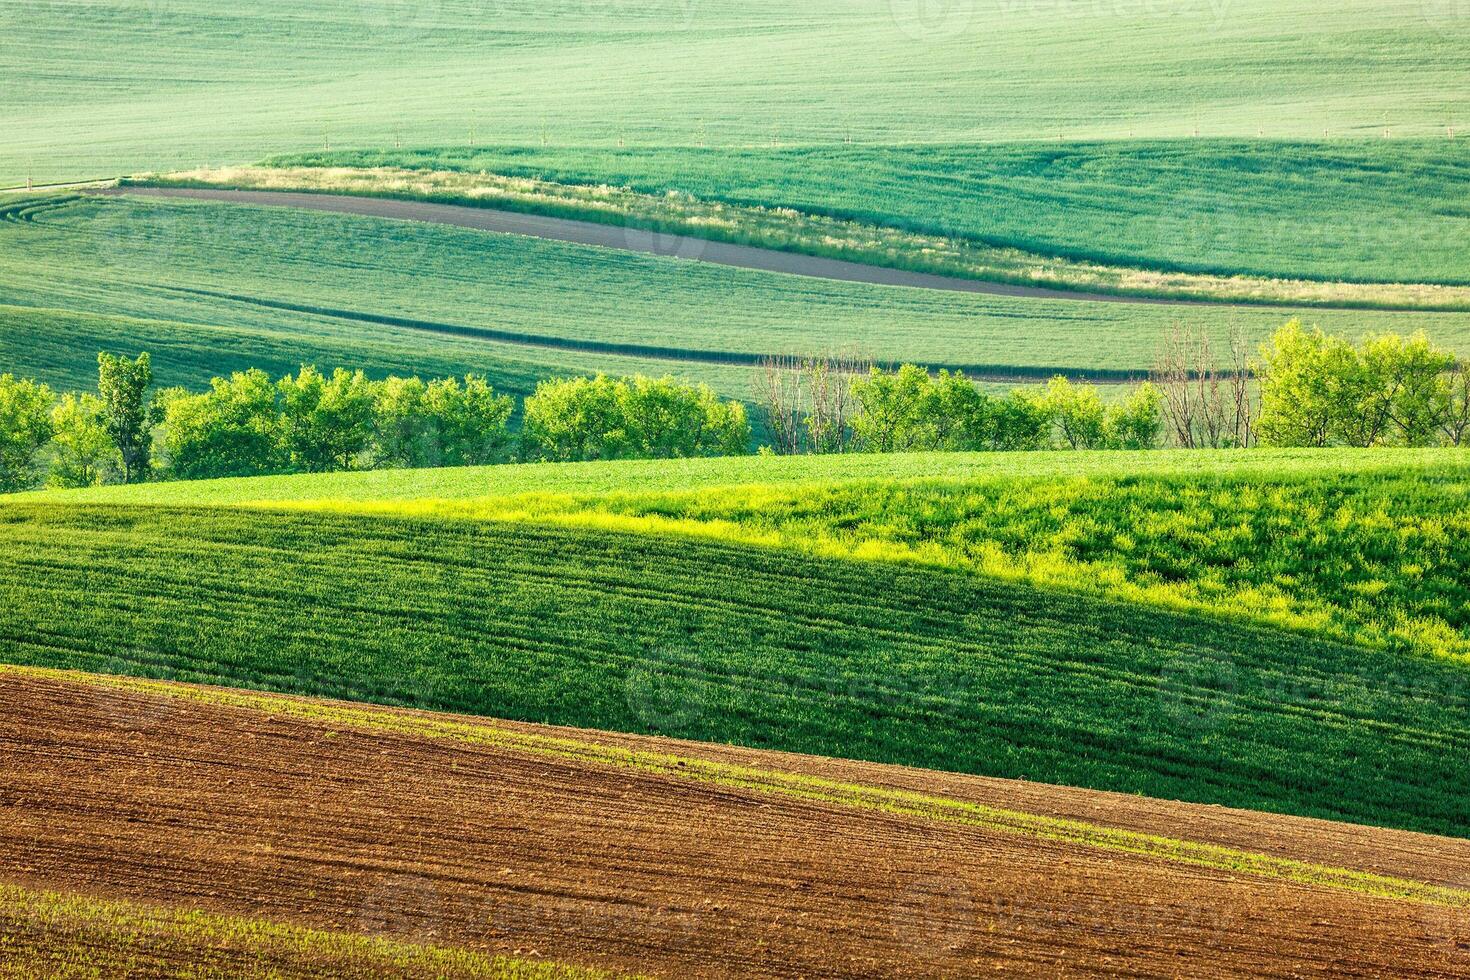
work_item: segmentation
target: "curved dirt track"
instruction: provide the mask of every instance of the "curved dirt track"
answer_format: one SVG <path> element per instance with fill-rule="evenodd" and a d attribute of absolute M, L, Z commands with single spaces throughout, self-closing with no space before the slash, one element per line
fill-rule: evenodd
<path fill-rule="evenodd" d="M 0 878 L 20 885 L 215 911 L 666 976 L 912 976 L 1041 975 L 1463 976 L 1470 967 L 1470 913 L 986 829 L 694 780 L 571 754 L 561 759 L 497 745 L 429 738 L 414 730 L 363 730 L 322 714 L 322 702 L 257 698 L 252 707 L 164 695 L 157 688 L 116 691 L 73 676 L 2 672 L 0 687 Z M 461 719 L 464 725 L 588 747 L 632 748 L 918 791 L 1442 883 L 1470 882 L 1470 841 L 1004 781 L 646 738 Z M 353 708 L 360 717 L 438 724 L 451 716 Z"/>
<path fill-rule="evenodd" d="M 688 259 L 748 269 L 849 282 L 1040 299 L 1184 306 L 1209 305 L 1198 301 L 1084 292 L 971 280 L 677 235 L 662 234 L 594 222 L 459 205 L 319 193 L 192 188 L 126 186 L 95 191 L 100 194 L 183 198 L 241 204 L 283 207 L 433 223 Z"/>

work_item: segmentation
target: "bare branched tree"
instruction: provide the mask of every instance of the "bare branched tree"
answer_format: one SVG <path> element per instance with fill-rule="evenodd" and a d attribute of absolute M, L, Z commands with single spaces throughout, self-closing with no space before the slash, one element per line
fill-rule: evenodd
<path fill-rule="evenodd" d="M 1192 358 L 1190 353 L 1191 337 L 1182 325 L 1176 323 L 1161 341 L 1151 373 L 1151 380 L 1163 396 L 1162 411 L 1170 437 L 1179 447 L 1196 448 L 1197 415 L 1199 411 L 1190 380 Z"/>
<path fill-rule="evenodd" d="M 811 399 L 810 411 L 807 421 L 810 451 L 819 454 L 851 451 L 853 441 L 852 419 L 857 405 L 851 385 L 856 377 L 869 371 L 872 362 L 848 348 L 823 357 L 806 358 L 805 367 Z"/>
<path fill-rule="evenodd" d="M 1231 413 L 1231 432 L 1234 446 L 1248 448 L 1256 444 L 1255 418 L 1256 408 L 1252 396 L 1251 386 L 1250 347 L 1244 332 L 1239 325 L 1233 325 L 1231 331 L 1229 346 L 1230 361 L 1227 368 Z"/>
<path fill-rule="evenodd" d="M 851 349 L 822 356 L 783 356 L 766 358 L 762 363 L 760 392 L 774 449 L 780 454 L 811 453 L 838 453 L 850 451 L 853 445 L 853 419 L 857 406 L 852 387 L 854 379 L 869 370 L 872 361 Z"/>
<path fill-rule="evenodd" d="M 789 455 L 801 452 L 803 442 L 804 403 L 802 358 L 784 355 L 764 358 L 761 365 L 761 373 L 758 379 L 759 391 L 773 448 L 778 454 Z"/>
<path fill-rule="evenodd" d="M 1254 444 L 1254 409 L 1250 386 L 1249 347 L 1239 329 L 1232 329 L 1226 365 L 1219 365 L 1213 343 L 1205 330 L 1176 324 L 1161 342 L 1150 377 L 1163 396 L 1163 413 L 1171 440 L 1182 448 L 1219 448 L 1225 446 L 1248 446 Z"/>

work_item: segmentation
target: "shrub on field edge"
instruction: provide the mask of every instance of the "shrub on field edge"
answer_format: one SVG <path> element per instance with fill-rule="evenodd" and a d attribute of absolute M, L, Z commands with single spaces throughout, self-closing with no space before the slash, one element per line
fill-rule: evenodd
<path fill-rule="evenodd" d="M 94 486 L 102 483 L 112 474 L 120 472 L 121 459 L 105 425 L 105 407 L 99 398 L 89 393 L 66 393 L 51 412 L 53 434 L 51 445 L 51 459 L 46 484 L 56 488 Z"/>
<path fill-rule="evenodd" d="M 1421 331 L 1408 338 L 1393 334 L 1370 335 L 1357 345 L 1314 327 L 1309 330 L 1294 319 L 1279 330 L 1262 348 L 1257 368 L 1261 389 L 1261 408 L 1258 428 L 1262 444 L 1277 446 L 1349 446 L 1462 444 L 1467 414 L 1465 372 L 1451 352 L 1435 347 Z"/>
<path fill-rule="evenodd" d="M 522 436 L 522 457 L 529 460 L 554 461 L 606 460 L 636 458 L 678 458 L 740 454 L 746 452 L 751 434 L 743 404 L 720 400 L 708 386 L 683 384 L 672 378 L 652 379 L 641 376 L 614 379 L 600 374 L 596 376 L 543 381 L 525 403 Z"/>
<path fill-rule="evenodd" d="M 377 384 L 374 408 L 376 437 L 374 455 L 379 465 L 402 468 L 445 466 L 484 465 L 509 461 L 512 445 L 508 424 L 515 404 L 509 396 L 497 394 L 485 378 L 467 374 L 462 383 L 456 378 L 436 379 L 426 383 L 418 378 L 391 377 Z"/>
<path fill-rule="evenodd" d="M 0 375 L 0 491 L 8 492 L 25 488 L 34 481 L 37 454 L 52 436 L 53 431 L 50 411 L 54 396 L 49 387 L 27 379 L 17 379 L 11 374 Z"/>

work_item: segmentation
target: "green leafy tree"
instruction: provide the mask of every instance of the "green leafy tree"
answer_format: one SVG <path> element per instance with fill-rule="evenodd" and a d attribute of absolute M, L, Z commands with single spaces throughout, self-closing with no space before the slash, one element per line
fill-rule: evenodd
<path fill-rule="evenodd" d="M 852 422 L 859 446 L 865 451 L 884 453 L 915 451 L 933 448 L 938 439 L 933 414 L 936 405 L 932 395 L 933 382 L 927 372 L 914 364 L 905 364 L 891 373 L 874 367 L 867 377 L 853 382 L 853 392 L 860 409 Z"/>
<path fill-rule="evenodd" d="M 180 392 L 158 400 L 163 403 L 164 449 L 171 474 L 185 479 L 256 475 L 283 471 L 289 467 L 289 456 L 285 448 L 276 386 L 263 370 L 255 369 L 234 373 L 229 379 L 213 378 L 210 391 L 195 395 Z"/>
<path fill-rule="evenodd" d="M 11 374 L 0 375 L 0 491 L 9 492 L 30 488 L 36 481 L 36 462 L 39 451 L 52 436 L 53 428 L 51 413 L 54 395 L 49 387 L 28 379 L 17 379 Z"/>
<path fill-rule="evenodd" d="M 436 436 L 431 426 L 426 405 L 427 385 L 419 378 L 390 377 L 376 385 L 374 397 L 374 419 L 377 463 L 381 466 L 408 468 L 439 465 L 440 454 Z"/>
<path fill-rule="evenodd" d="M 994 440 L 996 420 L 995 400 L 983 392 L 960 372 L 952 373 L 941 370 L 924 395 L 921 411 L 932 421 L 932 449 L 958 451 L 989 449 Z"/>
<path fill-rule="evenodd" d="M 278 381 L 282 419 L 282 438 L 292 466 L 310 472 L 351 469 L 371 445 L 374 437 L 375 387 L 361 371 L 351 372 L 338 368 L 329 379 L 311 366 L 303 366 L 296 377 L 287 376 Z"/>
<path fill-rule="evenodd" d="M 852 424 L 860 446 L 870 452 L 894 452 L 940 450 L 954 451 L 989 449 L 995 438 L 995 402 L 961 374 L 942 371 L 935 377 L 917 366 L 908 363 L 892 373 L 873 368 L 867 376 L 853 384 L 860 409 Z"/>
<path fill-rule="evenodd" d="M 1073 383 L 1063 376 L 1056 376 L 1048 383 L 1045 396 L 1059 432 L 1066 445 L 1073 449 L 1098 449 L 1107 445 L 1107 421 L 1105 409 L 1095 387 L 1086 383 Z"/>
<path fill-rule="evenodd" d="M 1340 338 L 1329 336 L 1318 328 L 1306 329 L 1294 319 L 1278 330 L 1262 348 L 1260 360 L 1254 365 L 1262 391 L 1258 432 L 1262 445 L 1320 447 L 1331 445 L 1341 427 L 1342 406 L 1351 399 L 1344 391 L 1344 381 L 1352 376 L 1356 359 L 1350 345 Z"/>
<path fill-rule="evenodd" d="M 508 424 L 514 408 L 513 398 L 498 394 L 483 376 L 467 375 L 462 382 L 453 378 L 435 380 L 426 384 L 418 378 L 390 377 L 376 386 L 375 414 L 379 463 L 399 467 L 486 465 L 508 461 L 513 446 Z"/>
<path fill-rule="evenodd" d="M 637 376 L 622 381 L 620 392 L 625 428 L 632 440 L 637 454 L 645 458 L 679 458 L 705 456 L 739 455 L 747 451 L 751 434 L 744 406 L 736 401 L 721 401 L 707 385 L 690 385 L 669 377 L 657 379 Z"/>
<path fill-rule="evenodd" d="M 1440 408 L 1435 412 L 1443 439 L 1450 446 L 1463 446 L 1470 442 L 1470 368 L 1463 364 L 1457 364 L 1445 379 L 1441 394 Z"/>
<path fill-rule="evenodd" d="M 497 394 L 485 377 L 467 374 L 462 382 L 452 378 L 435 380 L 428 384 L 424 399 L 425 410 L 439 447 L 438 465 L 452 466 L 497 464 L 509 461 L 512 445 L 509 422 L 514 409 L 514 401 L 510 396 Z"/>
<path fill-rule="evenodd" d="M 1105 413 L 1104 427 L 1106 445 L 1110 448 L 1137 450 L 1157 448 L 1163 427 L 1163 395 L 1153 384 L 1145 382 L 1137 387 L 1122 401 L 1108 406 Z"/>
<path fill-rule="evenodd" d="M 1408 338 L 1393 333 L 1369 336 L 1357 348 L 1351 387 L 1355 402 L 1344 406 L 1340 427 L 1343 442 L 1356 446 L 1372 446 L 1391 442 L 1410 446 L 1430 446 L 1440 441 L 1440 422 L 1446 407 L 1447 373 L 1457 364 L 1454 355 L 1433 345 L 1422 331 Z"/>
<path fill-rule="evenodd" d="M 551 461 L 568 461 L 628 458 L 635 455 L 636 443 L 628 429 L 619 392 L 620 382 L 603 374 L 592 378 L 581 377 L 548 380 L 539 383 L 534 393 L 525 400 L 522 436 L 524 454 L 527 458 Z"/>
<path fill-rule="evenodd" d="M 98 397 L 85 393 L 79 395 L 67 393 L 52 411 L 52 461 L 47 477 L 47 485 L 55 487 L 83 487 L 102 484 L 110 472 L 120 471 L 120 457 L 105 424 L 105 407 Z"/>
<path fill-rule="evenodd" d="M 150 356 L 146 351 L 133 360 L 103 352 L 98 355 L 99 379 L 99 394 L 104 410 L 104 425 L 118 452 L 122 465 L 123 482 L 130 483 L 146 478 L 151 470 L 152 429 L 155 417 L 151 409 L 148 391 L 153 381 Z"/>
<path fill-rule="evenodd" d="M 1415 446 L 1433 445 L 1450 434 L 1445 424 L 1453 416 L 1452 376 L 1446 375 L 1455 368 L 1455 356 L 1431 344 L 1421 332 L 1407 338 L 1394 334 L 1371 335 L 1358 345 L 1292 321 L 1279 330 L 1264 347 L 1256 369 L 1261 382 L 1261 440 L 1267 445 L 1316 447 L 1334 445 L 1361 447 L 1395 444 Z"/>
<path fill-rule="evenodd" d="M 1018 388 L 1011 390 L 1003 399 L 996 399 L 992 407 L 991 448 L 1000 451 L 1028 451 L 1048 448 L 1055 423 L 1055 412 L 1044 390 Z"/>
<path fill-rule="evenodd" d="M 529 458 L 559 461 L 630 458 L 673 458 L 745 453 L 751 434 L 743 404 L 721 401 L 707 385 L 687 385 L 671 378 L 653 379 L 642 377 L 615 379 L 600 375 L 594 378 L 571 378 L 543 381 L 525 404 L 522 451 Z"/>

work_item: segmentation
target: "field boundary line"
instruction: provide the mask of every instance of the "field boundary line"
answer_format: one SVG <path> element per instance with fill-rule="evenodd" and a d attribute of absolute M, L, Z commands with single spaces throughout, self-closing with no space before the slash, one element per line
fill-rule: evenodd
<path fill-rule="evenodd" d="M 758 368 L 769 358 L 785 355 L 679 348 L 541 335 L 392 315 L 372 313 L 181 286 L 161 286 L 166 291 L 223 300 L 270 309 L 480 339 L 521 346 L 672 361 Z M 925 369 L 960 371 L 972 380 L 998 382 L 1042 381 L 1058 375 L 1105 384 L 1140 382 L 1148 372 L 1123 369 L 1089 369 L 925 362 Z M 875 365 L 892 371 L 901 365 L 899 361 L 875 361 Z"/>

